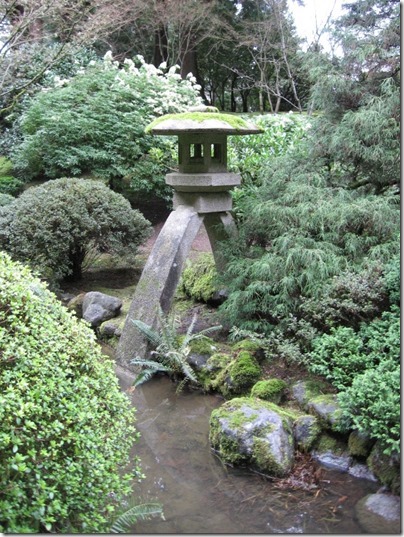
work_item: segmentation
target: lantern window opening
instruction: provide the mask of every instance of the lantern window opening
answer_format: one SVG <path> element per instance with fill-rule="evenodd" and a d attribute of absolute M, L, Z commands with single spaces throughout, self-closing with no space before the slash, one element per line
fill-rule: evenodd
<path fill-rule="evenodd" d="M 198 160 L 203 159 L 203 155 L 204 153 L 203 148 L 203 144 L 199 143 L 194 143 L 196 144 L 190 144 L 190 159 L 193 160 Z"/>
<path fill-rule="evenodd" d="M 220 144 L 214 143 L 216 144 L 211 144 L 211 149 L 210 153 L 211 155 L 211 159 L 216 161 L 217 162 L 222 162 L 222 145 Z"/>

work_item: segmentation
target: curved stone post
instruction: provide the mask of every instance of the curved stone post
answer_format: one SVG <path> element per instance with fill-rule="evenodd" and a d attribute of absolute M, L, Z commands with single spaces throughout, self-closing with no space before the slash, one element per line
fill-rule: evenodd
<path fill-rule="evenodd" d="M 139 319 L 150 326 L 156 327 L 157 313 L 160 307 L 165 314 L 169 311 L 182 270 L 193 241 L 203 221 L 203 215 L 199 215 L 193 207 L 180 205 L 171 213 L 158 236 L 144 268 L 136 289 L 118 346 L 116 356 L 119 364 L 134 371 L 138 368 L 129 365 L 130 360 L 136 356 L 144 358 L 147 351 L 147 341 L 131 320 Z"/>

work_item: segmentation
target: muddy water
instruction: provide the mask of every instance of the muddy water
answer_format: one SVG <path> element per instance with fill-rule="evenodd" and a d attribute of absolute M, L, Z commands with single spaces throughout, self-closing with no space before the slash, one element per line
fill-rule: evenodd
<path fill-rule="evenodd" d="M 137 427 L 143 437 L 135 445 L 132 453 L 140 456 L 146 479 L 138 486 L 137 495 L 144 501 L 157 501 L 163 505 L 165 521 L 159 519 L 138 523 L 132 533 L 149 534 L 193 533 L 218 534 L 302 533 L 323 534 L 331 533 L 350 534 L 365 533 L 355 520 L 354 507 L 358 500 L 378 488 L 376 484 L 331 471 L 324 471 L 321 477 L 321 491 L 281 491 L 269 480 L 245 470 L 225 467 L 210 449 L 208 440 L 209 418 L 212 410 L 222 404 L 223 400 L 219 397 L 186 392 L 176 396 L 174 386 L 167 378 L 161 377 L 149 381 L 131 395 L 132 402 L 137 409 Z M 121 369 L 118 374 L 123 390 L 131 387 L 132 379 Z"/>

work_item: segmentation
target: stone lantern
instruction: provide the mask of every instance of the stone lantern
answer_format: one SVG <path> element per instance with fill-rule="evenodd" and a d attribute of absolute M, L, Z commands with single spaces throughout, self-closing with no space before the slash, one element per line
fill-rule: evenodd
<path fill-rule="evenodd" d="M 159 307 L 166 314 L 169 310 L 181 275 L 182 269 L 194 239 L 203 222 L 211 244 L 216 264 L 220 270 L 223 266 L 217 246 L 219 241 L 236 232 L 234 221 L 231 215 L 232 201 L 230 190 L 240 184 L 240 175 L 227 172 L 227 136 L 236 135 L 259 134 L 262 130 L 248 123 L 238 116 L 220 113 L 214 107 L 197 107 L 185 113 L 167 115 L 157 119 L 146 128 L 146 132 L 157 135 L 178 135 L 178 159 L 179 171 L 166 175 L 166 183 L 174 189 L 173 209 L 158 237 L 147 261 L 138 284 L 117 349 L 117 360 L 123 365 L 130 368 L 129 361 L 136 356 L 145 357 L 148 344 L 131 320 L 139 319 L 150 326 L 156 327 Z"/>

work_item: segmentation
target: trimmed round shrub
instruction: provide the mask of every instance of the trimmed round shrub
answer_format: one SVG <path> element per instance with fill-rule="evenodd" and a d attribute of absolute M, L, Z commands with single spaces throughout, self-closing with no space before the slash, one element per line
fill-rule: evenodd
<path fill-rule="evenodd" d="M 283 380 L 279 379 L 269 379 L 267 380 L 258 381 L 252 388 L 251 393 L 251 397 L 256 397 L 273 402 L 277 404 L 280 402 L 285 390 L 287 385 Z"/>
<path fill-rule="evenodd" d="M 46 278 L 58 281 L 64 278 L 79 280 L 87 260 L 96 254 L 109 252 L 121 256 L 135 255 L 138 247 L 148 237 L 151 228 L 150 224 L 139 211 L 132 209 L 128 201 L 121 195 L 114 192 L 101 182 L 81 179 L 63 178 L 30 188 L 12 203 L 0 209 L 0 245 L 16 259 L 27 262 Z"/>
<path fill-rule="evenodd" d="M 120 390 L 112 361 L 102 354 L 91 329 L 61 305 L 43 283 L 32 275 L 28 268 L 13 261 L 4 252 L 0 253 L 0 532 L 23 533 L 102 533 L 108 531 L 114 512 L 131 491 L 133 475 L 126 470 L 132 445 L 138 435 L 134 428 L 134 412 L 126 395 Z"/>

